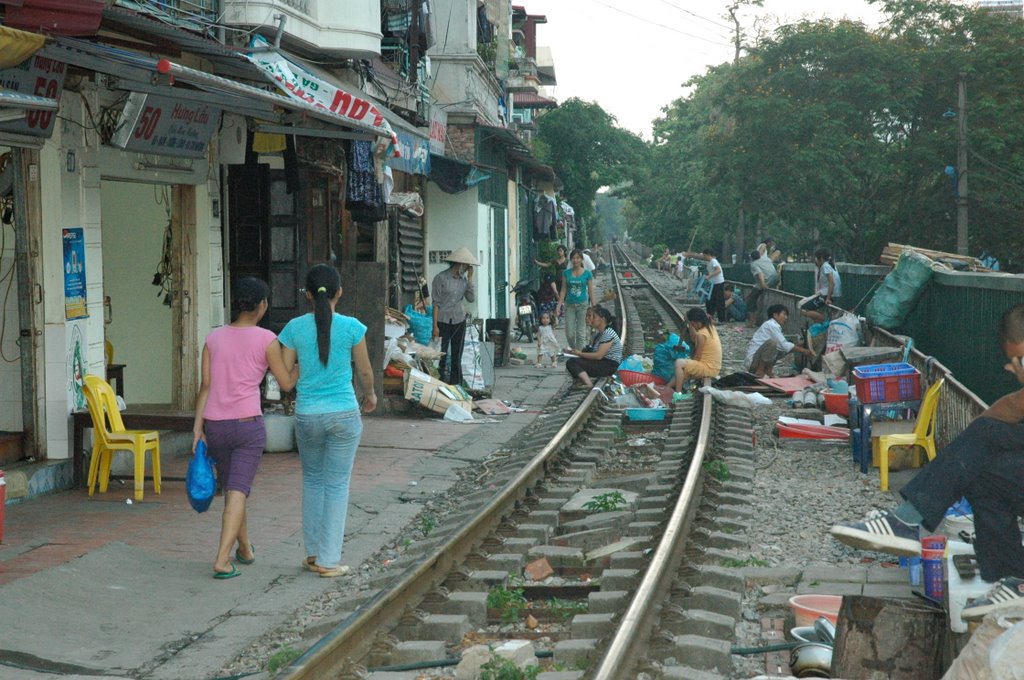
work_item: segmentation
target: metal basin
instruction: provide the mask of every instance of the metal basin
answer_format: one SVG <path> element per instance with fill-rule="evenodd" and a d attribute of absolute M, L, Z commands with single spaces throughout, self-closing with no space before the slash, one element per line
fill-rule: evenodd
<path fill-rule="evenodd" d="M 830 678 L 832 654 L 833 650 L 831 646 L 823 643 L 815 642 L 806 642 L 797 646 L 791 651 L 790 668 L 794 676 L 798 678 Z"/>

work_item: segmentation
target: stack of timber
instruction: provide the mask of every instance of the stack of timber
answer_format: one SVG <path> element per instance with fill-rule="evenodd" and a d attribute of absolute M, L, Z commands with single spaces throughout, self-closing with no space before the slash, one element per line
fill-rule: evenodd
<path fill-rule="evenodd" d="M 906 250 L 911 250 L 932 260 L 952 270 L 987 272 L 994 271 L 983 266 L 978 258 L 922 248 L 913 246 L 893 243 L 889 243 L 883 250 L 879 260 L 880 264 L 895 266 L 901 255 Z"/>

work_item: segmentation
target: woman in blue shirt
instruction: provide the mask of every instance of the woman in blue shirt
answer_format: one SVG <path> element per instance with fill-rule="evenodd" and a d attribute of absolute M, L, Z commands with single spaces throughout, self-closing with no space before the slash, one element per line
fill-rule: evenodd
<path fill-rule="evenodd" d="M 306 278 L 306 297 L 312 302 L 313 312 L 291 320 L 279 335 L 285 366 L 290 371 L 297 361 L 299 366 L 296 407 L 296 438 L 303 475 L 302 517 L 306 556 L 303 567 L 323 577 L 344 576 L 350 568 L 340 564 L 343 542 L 351 473 L 362 430 L 360 407 L 353 385 L 353 361 L 363 390 L 362 413 L 372 412 L 376 405 L 372 371 L 365 340 L 366 326 L 356 319 L 337 314 L 334 309 L 342 293 L 340 275 L 332 266 L 321 264 L 310 269 Z"/>
<path fill-rule="evenodd" d="M 587 340 L 587 331 L 586 314 L 590 305 L 594 304 L 594 275 L 584 267 L 583 253 L 578 249 L 572 249 L 570 256 L 571 267 L 565 270 L 559 297 L 558 310 L 565 309 L 567 342 L 570 348 L 578 350 L 584 346 Z"/>

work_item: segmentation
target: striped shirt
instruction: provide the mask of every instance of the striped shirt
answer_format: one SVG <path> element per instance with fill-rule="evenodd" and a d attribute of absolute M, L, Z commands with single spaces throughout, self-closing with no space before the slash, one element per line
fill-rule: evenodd
<path fill-rule="evenodd" d="M 612 345 L 603 358 L 605 360 L 609 360 L 613 361 L 617 364 L 621 362 L 623 355 L 621 341 L 614 329 L 608 327 L 602 333 L 595 335 L 591 345 L 595 351 L 602 345 L 611 341 Z"/>

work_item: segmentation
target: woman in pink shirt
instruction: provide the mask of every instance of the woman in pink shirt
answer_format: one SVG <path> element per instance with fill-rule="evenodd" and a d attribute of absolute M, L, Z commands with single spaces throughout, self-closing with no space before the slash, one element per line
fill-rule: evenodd
<path fill-rule="evenodd" d="M 246 503 L 266 441 L 259 387 L 268 368 L 285 391 L 293 389 L 298 373 L 288 371 L 284 366 L 281 347 L 274 333 L 257 325 L 267 311 L 268 285 L 259 279 L 248 277 L 238 281 L 233 288 L 232 305 L 236 317 L 230 325 L 215 329 L 207 337 L 202 356 L 202 382 L 196 401 L 193 450 L 200 439 L 205 440 L 211 457 L 216 464 L 218 480 L 226 496 L 218 552 L 214 566 L 214 579 L 228 579 L 242 574 L 231 561 L 232 548 L 236 562 L 249 565 L 255 561 L 254 550 L 248 535 L 246 521 Z"/>

